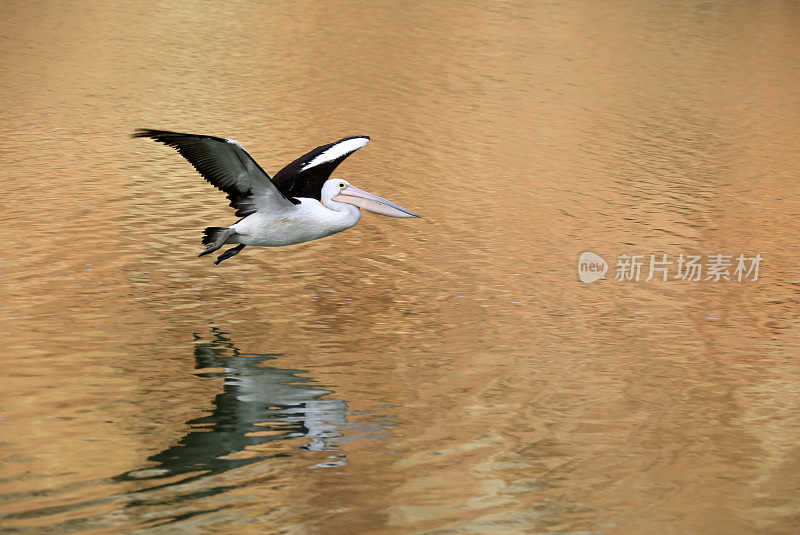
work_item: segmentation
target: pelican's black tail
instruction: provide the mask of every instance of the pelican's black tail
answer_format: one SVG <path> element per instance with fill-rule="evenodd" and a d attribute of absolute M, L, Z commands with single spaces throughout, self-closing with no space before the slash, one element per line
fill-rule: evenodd
<path fill-rule="evenodd" d="M 204 235 L 202 241 L 203 245 L 210 245 L 215 243 L 220 237 L 222 233 L 229 229 L 222 227 L 207 227 L 204 231 Z"/>

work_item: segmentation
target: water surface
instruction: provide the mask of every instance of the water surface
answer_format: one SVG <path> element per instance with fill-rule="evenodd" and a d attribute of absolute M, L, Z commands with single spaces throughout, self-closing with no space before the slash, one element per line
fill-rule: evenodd
<path fill-rule="evenodd" d="M 5 533 L 702 533 L 796 533 L 800 529 L 798 264 L 800 85 L 800 10 L 796 2 L 642 2 L 370 3 L 345 1 L 320 4 L 226 2 L 194 4 L 6 2 L 2 12 L 0 106 L 0 201 L 4 246 L 0 254 L 0 318 L 5 376 L 0 412 L 0 523 Z M 315 146 L 349 135 L 368 134 L 373 141 L 339 168 L 337 175 L 424 215 L 414 221 L 365 216 L 355 229 L 321 241 L 279 249 L 249 249 L 218 267 L 198 258 L 202 228 L 235 221 L 223 195 L 206 185 L 175 152 L 128 134 L 140 126 L 237 138 L 269 173 Z M 614 281 L 616 259 L 622 255 L 762 255 L 758 281 L 644 281 Z M 610 263 L 607 278 L 589 285 L 578 281 L 577 259 L 590 250 Z"/>

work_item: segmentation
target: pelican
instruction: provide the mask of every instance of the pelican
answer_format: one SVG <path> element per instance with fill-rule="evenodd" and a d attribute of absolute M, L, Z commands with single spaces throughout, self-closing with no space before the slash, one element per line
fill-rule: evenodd
<path fill-rule="evenodd" d="M 282 168 L 272 179 L 244 149 L 238 141 L 218 137 L 139 128 L 132 136 L 136 138 L 149 138 L 176 149 L 209 183 L 226 193 L 240 220 L 228 227 L 206 227 L 202 243 L 207 246 L 198 256 L 210 254 L 227 244 L 239 244 L 221 253 L 214 265 L 234 256 L 247 246 L 276 247 L 303 243 L 332 235 L 355 226 L 361 218 L 361 209 L 381 215 L 402 218 L 415 218 L 419 215 L 383 198 L 355 187 L 346 180 L 329 178 L 333 171 L 346 157 L 367 144 L 369 136 L 351 136 L 316 148 Z"/>

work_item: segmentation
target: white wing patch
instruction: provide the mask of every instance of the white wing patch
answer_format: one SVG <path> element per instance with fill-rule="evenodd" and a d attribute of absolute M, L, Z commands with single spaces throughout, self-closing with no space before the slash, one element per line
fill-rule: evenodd
<path fill-rule="evenodd" d="M 365 137 L 358 137 L 345 140 L 329 148 L 304 165 L 300 170 L 303 171 L 321 164 L 335 160 L 356 150 L 366 145 L 369 139 Z"/>
<path fill-rule="evenodd" d="M 237 141 L 232 139 L 225 139 L 226 142 L 231 144 L 235 145 L 244 150 L 242 145 Z"/>

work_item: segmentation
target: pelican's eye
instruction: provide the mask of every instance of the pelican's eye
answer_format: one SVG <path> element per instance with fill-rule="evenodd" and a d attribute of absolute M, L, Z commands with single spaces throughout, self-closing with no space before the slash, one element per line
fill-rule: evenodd
<path fill-rule="evenodd" d="M 338 185 L 338 186 L 340 189 L 344 189 L 346 186 L 346 184 L 344 182 L 340 182 Z"/>

